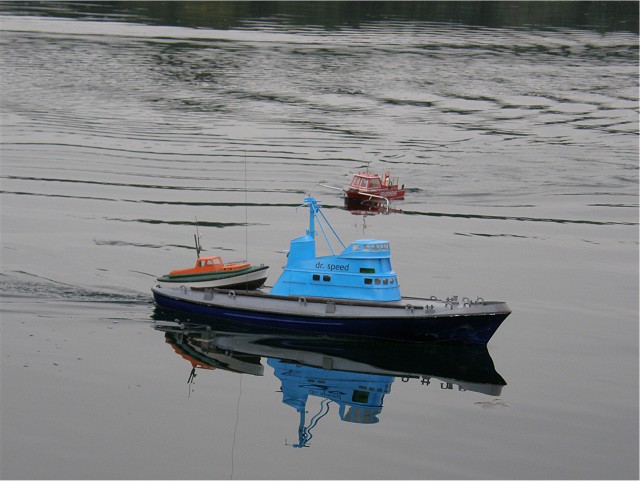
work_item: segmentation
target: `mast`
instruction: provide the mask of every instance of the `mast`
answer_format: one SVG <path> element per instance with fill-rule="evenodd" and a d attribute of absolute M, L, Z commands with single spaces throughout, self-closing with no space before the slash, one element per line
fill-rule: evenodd
<path fill-rule="evenodd" d="M 306 234 L 314 239 L 315 239 L 316 232 L 315 229 L 315 217 L 319 214 L 336 238 L 343 248 L 347 248 L 337 233 L 321 211 L 316 199 L 311 197 L 305 197 L 304 202 L 309 205 L 309 213 L 310 217 L 309 222 L 309 228 Z M 331 243 L 323 226 L 320 218 L 318 218 L 320 228 L 327 243 L 333 255 L 336 255 L 334 251 Z"/>
<path fill-rule="evenodd" d="M 311 197 L 305 197 L 304 202 L 309 205 L 309 228 L 306 234 L 315 238 L 315 224 L 314 222 L 316 213 L 318 212 L 319 208 L 315 199 Z"/>
<path fill-rule="evenodd" d="M 194 234 L 195 245 L 197 256 L 198 259 L 200 256 L 201 249 L 200 238 L 201 237 L 198 230 L 198 224 L 197 217 L 195 217 L 195 220 L 196 234 Z"/>

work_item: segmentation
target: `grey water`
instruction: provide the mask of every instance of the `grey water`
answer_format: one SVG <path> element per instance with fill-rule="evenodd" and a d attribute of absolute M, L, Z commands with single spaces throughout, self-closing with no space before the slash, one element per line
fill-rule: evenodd
<path fill-rule="evenodd" d="M 4 2 L 0 4 L 1 109 L 1 308 L 0 477 L 11 479 L 638 479 L 638 2 L 270 2 Z M 197 225 L 205 253 L 270 265 L 269 286 L 280 274 L 290 239 L 305 233 L 307 212 L 299 206 L 309 192 L 323 202 L 327 216 L 342 239 L 381 238 L 391 242 L 393 266 L 405 295 L 465 296 L 507 301 L 513 311 L 481 353 L 388 345 L 309 345 L 309 338 L 269 344 L 246 341 L 253 333 L 218 338 L 207 332 L 171 332 L 172 315 L 155 311 L 150 290 L 157 276 L 195 263 L 193 236 Z M 346 210 L 338 191 L 320 185 L 345 186 L 353 172 L 366 169 L 398 175 L 408 194 L 384 213 Z M 325 360 L 313 368 L 301 358 Z M 372 408 L 352 408 L 368 398 Z M 244 348 L 225 348 L 224 339 Z M 353 387 L 353 399 L 339 398 Z"/>

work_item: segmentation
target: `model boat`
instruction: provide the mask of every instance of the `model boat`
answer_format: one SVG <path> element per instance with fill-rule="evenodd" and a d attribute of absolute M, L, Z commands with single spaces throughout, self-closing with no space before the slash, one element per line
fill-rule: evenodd
<path fill-rule="evenodd" d="M 253 266 L 246 261 L 236 262 L 223 262 L 220 256 L 204 256 L 198 258 L 193 268 L 173 270 L 168 274 L 157 279 L 159 286 L 167 288 L 184 287 L 196 289 L 227 288 L 236 288 L 255 289 L 261 287 L 265 282 L 268 276 L 268 265 Z"/>
<path fill-rule="evenodd" d="M 399 179 L 391 176 L 388 171 L 382 176 L 367 171 L 353 174 L 353 176 L 349 186 L 344 189 L 345 197 L 349 199 L 370 200 L 378 199 L 387 201 L 392 200 L 400 200 L 404 199 L 405 193 L 404 185 L 399 186 Z"/>
<path fill-rule="evenodd" d="M 249 289 L 257 289 L 264 284 L 268 276 L 268 267 L 263 264 L 259 266 L 253 266 L 246 261 L 224 262 L 220 256 L 201 256 L 200 234 L 198 230 L 198 223 L 196 217 L 196 231 L 194 237 L 197 260 L 195 266 L 191 268 L 173 270 L 168 274 L 157 278 L 158 286 L 166 288 L 179 288 L 200 289 L 225 288 L 234 289 L 238 288 Z"/>
<path fill-rule="evenodd" d="M 199 290 L 184 288 L 153 287 L 152 291 L 157 304 L 164 307 L 262 326 L 339 335 L 350 335 L 421 342 L 430 341 L 450 341 L 485 345 L 511 311 L 505 302 L 466 298 L 450 297 L 446 299 L 409 297 L 402 297 L 396 273 L 392 270 L 390 244 L 387 240 L 359 239 L 346 247 L 324 215 L 315 199 L 307 196 L 304 203 L 309 209 L 309 227 L 306 234 L 291 241 L 286 267 L 269 292 L 226 289 Z M 333 255 L 316 256 L 316 219 Z M 344 250 L 336 255 L 326 232 L 332 232 Z"/>

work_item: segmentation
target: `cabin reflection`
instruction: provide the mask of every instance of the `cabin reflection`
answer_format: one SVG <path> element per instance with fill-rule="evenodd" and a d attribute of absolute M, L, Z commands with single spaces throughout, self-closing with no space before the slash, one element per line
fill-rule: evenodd
<path fill-rule="evenodd" d="M 395 376 L 325 370 L 321 368 L 302 365 L 288 361 L 270 358 L 266 361 L 274 370 L 275 375 L 282 381 L 282 402 L 292 407 L 299 413 L 298 441 L 293 447 L 306 447 L 312 437 L 312 430 L 322 418 L 328 414 L 332 402 L 339 406 L 338 411 L 341 421 L 363 424 L 374 424 L 379 422 L 378 416 L 382 411 L 384 395 L 389 393 Z M 309 396 L 321 398 L 319 410 L 306 424 L 307 404 Z"/>
<path fill-rule="evenodd" d="M 440 345 L 318 336 L 290 333 L 231 329 L 229 324 L 201 324 L 164 321 L 163 316 L 156 316 L 156 329 L 165 332 L 165 341 L 172 346 L 175 352 L 192 365 L 188 382 L 192 383 L 199 370 L 219 369 L 258 376 L 264 375 L 263 359 L 281 382 L 282 402 L 298 412 L 298 441 L 290 445 L 297 448 L 307 447 L 312 439 L 314 429 L 331 410 L 344 422 L 371 425 L 380 422 L 385 396 L 390 394 L 393 382 L 400 378 L 402 382 L 415 382 L 426 387 L 435 379 L 434 385 L 444 389 L 468 390 L 498 397 L 506 383 L 496 371 L 486 346 Z M 312 413 L 307 412 L 312 404 L 318 405 Z"/>

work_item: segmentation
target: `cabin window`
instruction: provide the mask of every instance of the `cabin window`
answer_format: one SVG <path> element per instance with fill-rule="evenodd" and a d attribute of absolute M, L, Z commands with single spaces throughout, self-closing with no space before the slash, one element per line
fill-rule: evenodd
<path fill-rule="evenodd" d="M 383 279 L 383 285 L 388 285 L 388 281 L 389 283 L 388 279 Z"/>
<path fill-rule="evenodd" d="M 356 177 L 352 180 L 351 185 L 352 186 L 356 188 L 359 186 L 361 179 L 360 177 Z"/>
<path fill-rule="evenodd" d="M 381 186 L 380 180 L 378 178 L 374 178 L 369 180 L 369 184 L 368 187 L 371 188 L 380 188 Z"/>
<path fill-rule="evenodd" d="M 375 268 L 360 268 L 360 273 L 375 273 Z"/>
<path fill-rule="evenodd" d="M 395 283 L 395 279 L 393 278 L 390 279 L 390 284 L 394 285 L 393 284 Z"/>
<path fill-rule="evenodd" d="M 328 282 L 331 280 L 331 276 L 329 275 L 323 275 L 323 281 Z"/>
<path fill-rule="evenodd" d="M 364 282 L 366 285 L 371 285 L 373 281 L 371 278 L 366 278 L 365 277 Z"/>
<path fill-rule="evenodd" d="M 375 285 L 379 285 L 381 284 L 381 280 L 378 278 L 376 278 L 375 281 Z"/>
<path fill-rule="evenodd" d="M 320 279 L 320 275 L 318 274 L 314 274 L 312 277 L 313 280 L 315 281 L 319 281 Z"/>
<path fill-rule="evenodd" d="M 352 402 L 361 403 L 366 403 L 368 402 L 370 393 L 365 391 L 355 390 L 354 391 L 352 397 Z"/>

